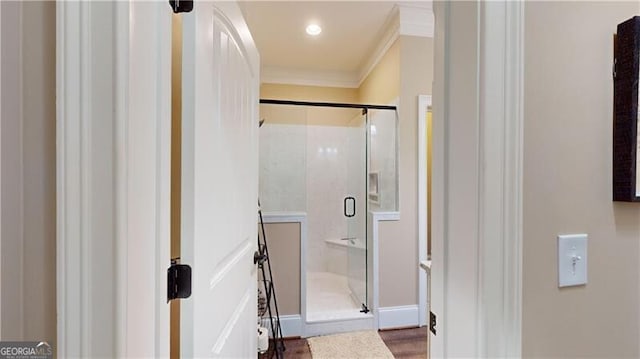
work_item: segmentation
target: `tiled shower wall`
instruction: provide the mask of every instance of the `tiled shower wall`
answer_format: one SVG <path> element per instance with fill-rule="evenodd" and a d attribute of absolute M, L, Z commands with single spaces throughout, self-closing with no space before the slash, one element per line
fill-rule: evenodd
<path fill-rule="evenodd" d="M 327 271 L 345 275 L 347 266 L 346 261 L 346 251 L 336 247 L 328 248 L 325 239 L 336 239 L 354 235 L 348 233 L 347 221 L 343 213 L 343 199 L 348 195 L 358 198 L 355 220 L 360 222 L 352 227 L 364 229 L 365 214 L 364 209 L 365 178 L 364 171 L 364 136 L 362 128 L 339 126 L 314 126 L 279 124 L 265 124 L 260 130 L 260 194 L 263 211 L 306 212 L 308 227 L 307 250 L 307 271 L 318 272 Z"/>

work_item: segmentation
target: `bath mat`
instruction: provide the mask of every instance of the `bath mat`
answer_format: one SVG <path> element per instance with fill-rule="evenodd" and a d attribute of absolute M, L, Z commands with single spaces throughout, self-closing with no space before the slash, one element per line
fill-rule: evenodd
<path fill-rule="evenodd" d="M 307 340 L 313 359 L 337 359 L 348 358 L 352 359 L 363 358 L 385 358 L 393 359 L 394 357 L 382 340 L 376 331 L 364 331 L 360 332 L 355 332 L 308 338 Z"/>

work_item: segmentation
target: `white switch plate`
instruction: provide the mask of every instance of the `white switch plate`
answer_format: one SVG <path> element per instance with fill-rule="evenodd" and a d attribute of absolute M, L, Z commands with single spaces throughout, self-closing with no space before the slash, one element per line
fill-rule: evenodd
<path fill-rule="evenodd" d="M 587 242 L 588 238 L 587 234 L 575 234 L 571 235 L 558 235 L 558 261 L 559 287 L 583 285 L 587 284 Z"/>

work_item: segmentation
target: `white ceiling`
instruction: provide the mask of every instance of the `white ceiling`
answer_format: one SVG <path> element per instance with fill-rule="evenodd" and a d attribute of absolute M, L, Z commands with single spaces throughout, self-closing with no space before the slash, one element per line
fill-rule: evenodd
<path fill-rule="evenodd" d="M 246 1 L 239 4 L 259 50 L 263 67 L 297 70 L 312 71 L 357 72 L 363 66 L 378 44 L 396 2 L 380 1 L 357 1 L 353 2 L 331 1 Z M 312 21 L 322 26 L 322 33 L 315 37 L 306 34 L 305 28 Z"/>

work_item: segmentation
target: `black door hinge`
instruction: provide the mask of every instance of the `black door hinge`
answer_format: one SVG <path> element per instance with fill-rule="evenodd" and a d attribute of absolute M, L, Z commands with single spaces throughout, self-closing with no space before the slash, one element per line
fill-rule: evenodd
<path fill-rule="evenodd" d="M 429 328 L 430 326 L 430 330 L 435 336 L 436 334 L 436 327 L 437 323 L 436 316 L 433 312 L 430 312 L 430 323 Z"/>
<path fill-rule="evenodd" d="M 173 259 L 170 266 L 167 270 L 167 302 L 174 299 L 182 299 L 190 297 L 192 291 L 191 274 L 191 266 L 184 264 L 179 264 L 177 259 Z"/>
<path fill-rule="evenodd" d="M 169 3 L 174 13 L 191 12 L 193 9 L 193 5 L 194 1 L 192 0 L 169 0 Z"/>
<path fill-rule="evenodd" d="M 363 303 L 362 305 L 361 303 L 361 308 L 360 312 L 365 314 L 370 312 L 370 311 L 367 306 Z"/>

